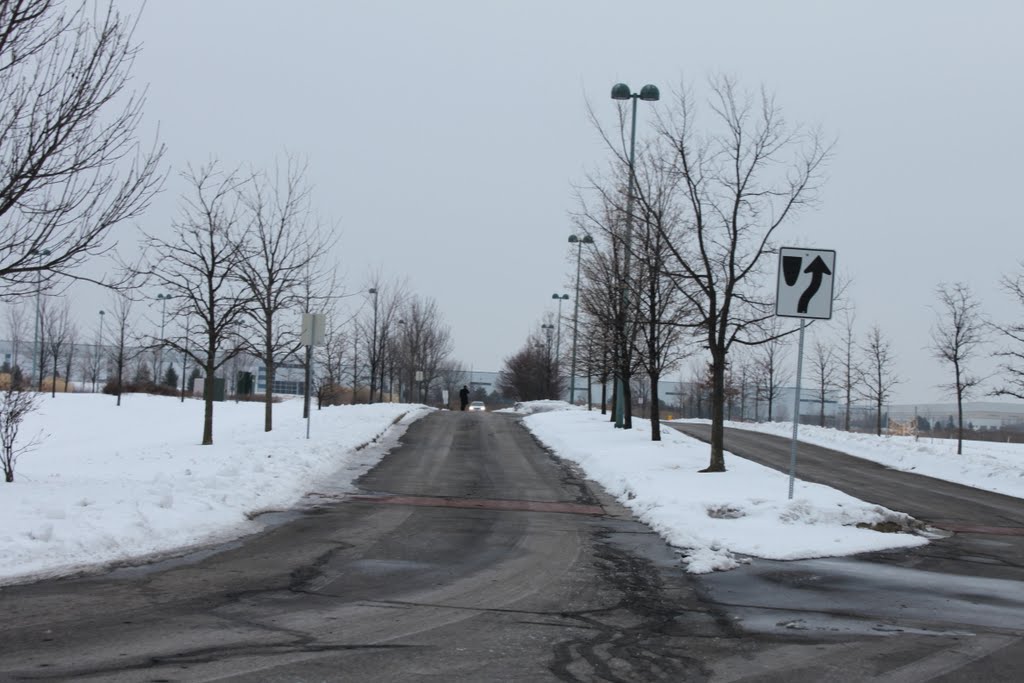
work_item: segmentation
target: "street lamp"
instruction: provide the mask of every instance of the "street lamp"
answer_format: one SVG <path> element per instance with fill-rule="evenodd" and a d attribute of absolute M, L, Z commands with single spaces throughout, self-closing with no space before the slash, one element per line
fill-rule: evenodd
<path fill-rule="evenodd" d="M 408 359 L 404 357 L 407 338 L 406 322 L 404 319 L 399 319 L 397 323 L 400 327 L 400 348 L 399 352 L 403 355 L 402 359 L 403 363 Z M 402 376 L 403 370 L 409 370 L 409 368 L 404 368 L 400 367 L 398 373 L 399 385 L 398 389 L 399 399 L 399 403 L 403 402 L 402 381 Z"/>
<path fill-rule="evenodd" d="M 573 342 L 570 379 L 570 403 L 575 404 L 575 390 L 577 345 L 580 274 L 581 251 L 583 244 L 593 244 L 594 240 L 589 234 L 584 234 L 583 238 L 575 235 L 570 235 L 568 239 L 569 244 L 577 244 L 577 275 L 575 289 L 574 316 L 573 329 Z"/>
<path fill-rule="evenodd" d="M 160 384 L 162 380 L 163 372 L 162 355 L 164 343 L 165 327 L 166 302 L 174 297 L 170 295 L 161 293 L 156 296 L 157 300 L 161 301 L 161 319 L 159 355 L 158 360 L 159 370 L 156 377 L 154 377 L 154 384 Z"/>
<path fill-rule="evenodd" d="M 95 393 L 97 389 L 96 383 L 99 378 L 100 369 L 102 366 L 102 355 L 103 333 L 103 328 L 105 312 L 104 310 L 99 310 L 99 321 L 97 343 L 95 352 L 96 356 L 96 368 L 93 388 Z"/>
<path fill-rule="evenodd" d="M 556 352 L 555 354 L 556 362 L 560 362 L 560 340 L 561 318 L 561 309 L 562 301 L 570 298 L 568 294 L 556 294 L 552 294 L 552 299 L 558 300 L 558 317 L 556 339 Z"/>
<path fill-rule="evenodd" d="M 548 398 L 554 398 L 552 388 L 551 348 L 551 339 L 554 328 L 554 324 L 542 324 L 541 327 L 545 334 L 546 338 L 546 345 L 544 353 L 545 359 L 545 392 Z"/>
<path fill-rule="evenodd" d="M 545 324 L 547 323 L 541 325 L 541 327 L 545 332 L 547 342 L 548 350 L 550 350 L 551 337 L 555 328 L 554 324 Z"/>
<path fill-rule="evenodd" d="M 42 367 L 43 363 L 40 338 L 42 329 L 41 314 L 41 268 L 37 268 L 37 288 L 36 317 L 34 333 L 33 356 L 33 376 L 35 376 L 38 369 L 38 380 L 37 389 L 42 392 L 42 375 L 43 371 Z M 30 255 L 38 255 L 40 262 L 52 253 L 47 249 L 36 250 L 34 249 L 29 251 Z"/>
<path fill-rule="evenodd" d="M 371 342 L 371 375 L 370 382 L 369 403 L 374 403 L 374 385 L 376 380 L 377 366 L 381 361 L 377 343 L 378 307 L 378 290 L 375 288 L 369 288 L 368 293 L 373 296 L 373 307 L 374 315 L 373 330 Z M 382 401 L 383 371 L 381 377 L 380 397 Z"/>
<path fill-rule="evenodd" d="M 628 355 L 626 327 L 626 309 L 628 301 L 627 290 L 630 264 L 633 202 L 633 193 L 635 181 L 635 141 L 637 101 L 641 100 L 653 102 L 661 98 L 657 87 L 650 84 L 644 85 L 639 93 L 632 93 L 628 85 L 619 82 L 611 89 L 611 99 L 616 100 L 632 100 L 632 108 L 629 162 L 629 173 L 626 210 L 626 230 L 624 238 L 624 250 L 621 289 L 621 303 L 619 327 L 619 356 L 616 365 L 616 375 L 617 387 L 615 428 L 624 428 L 625 402 L 625 383 L 622 368 Z"/>
<path fill-rule="evenodd" d="M 187 364 L 189 343 L 190 321 L 190 312 L 186 316 L 186 323 L 184 331 L 184 349 L 182 355 L 182 387 L 180 400 L 183 404 L 185 398 L 186 384 Z"/>

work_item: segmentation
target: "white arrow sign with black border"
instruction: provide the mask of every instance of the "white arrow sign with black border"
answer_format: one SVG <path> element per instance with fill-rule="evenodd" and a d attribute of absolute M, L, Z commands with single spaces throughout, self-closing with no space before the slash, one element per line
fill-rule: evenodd
<path fill-rule="evenodd" d="M 836 253 L 834 250 L 823 250 L 785 247 L 780 249 L 777 287 L 776 316 L 812 319 L 830 319 L 832 314 L 833 289 Z"/>

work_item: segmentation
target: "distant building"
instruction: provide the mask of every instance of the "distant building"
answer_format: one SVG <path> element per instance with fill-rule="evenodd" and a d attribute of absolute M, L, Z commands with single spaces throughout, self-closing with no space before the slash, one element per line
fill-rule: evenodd
<path fill-rule="evenodd" d="M 963 403 L 965 427 L 969 424 L 974 428 L 995 429 L 1019 427 L 1024 426 L 1024 403 L 971 401 Z M 957 416 L 957 407 L 954 402 L 948 403 L 914 404 L 895 404 L 888 407 L 890 419 L 902 422 L 913 420 L 916 416 L 923 417 L 933 424 L 947 425 L 951 419 L 955 423 Z"/>

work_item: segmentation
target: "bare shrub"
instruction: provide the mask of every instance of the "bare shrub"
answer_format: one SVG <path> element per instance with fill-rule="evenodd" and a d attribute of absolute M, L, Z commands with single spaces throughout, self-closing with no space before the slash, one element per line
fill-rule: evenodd
<path fill-rule="evenodd" d="M 38 437 L 34 437 L 28 443 L 18 444 L 18 433 L 25 416 L 34 410 L 38 404 L 38 396 L 35 392 L 23 391 L 17 389 L 9 388 L 0 392 L 0 459 L 2 463 L 6 482 L 14 482 L 15 466 L 20 455 L 34 448 L 38 443 Z"/>

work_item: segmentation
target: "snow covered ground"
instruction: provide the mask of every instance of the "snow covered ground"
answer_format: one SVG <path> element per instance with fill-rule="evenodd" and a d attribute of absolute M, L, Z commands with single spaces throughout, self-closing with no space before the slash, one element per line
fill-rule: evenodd
<path fill-rule="evenodd" d="M 306 440 L 299 402 L 288 401 L 275 405 L 275 430 L 263 433 L 261 403 L 216 404 L 214 446 L 200 446 L 202 402 L 144 395 L 126 395 L 120 408 L 109 395 L 73 394 L 44 398 L 40 410 L 27 419 L 21 435 L 44 434 L 39 447 L 21 456 L 14 483 L 0 485 L 0 584 L 90 570 L 236 538 L 262 529 L 258 513 L 295 506 L 309 492 L 343 493 L 352 489 L 352 482 L 385 455 L 407 425 L 431 411 L 419 405 L 386 404 L 335 407 L 313 412 L 310 440 Z M 788 476 L 727 454 L 727 473 L 698 474 L 708 461 L 708 446 L 667 428 L 660 444 L 649 441 L 649 424 L 636 418 L 634 430 L 614 430 L 600 413 L 576 409 L 558 401 L 518 405 L 527 426 L 558 455 L 573 461 L 681 551 L 689 572 L 734 568 L 746 556 L 786 559 L 832 556 L 927 543 L 926 537 L 905 533 L 882 533 L 855 526 L 891 520 L 906 522 L 906 515 L 864 503 L 825 486 L 798 482 L 793 501 L 788 500 Z M 801 438 L 907 469 L 964 482 L 968 473 L 982 486 L 1024 498 L 1024 449 L 1001 444 L 968 444 L 968 458 L 951 458 L 948 443 L 832 433 L 801 427 Z M 754 427 L 787 434 L 785 424 Z"/>
<path fill-rule="evenodd" d="M 386 449 L 370 444 L 401 418 L 399 427 L 429 412 L 424 406 L 389 404 L 331 407 L 313 411 L 308 441 L 300 401 L 290 400 L 274 405 L 274 431 L 264 433 L 262 403 L 216 403 L 214 418 L 214 446 L 201 446 L 203 402 L 137 394 L 125 395 L 119 408 L 114 397 L 96 394 L 60 394 L 43 398 L 40 409 L 27 417 L 19 434 L 26 440 L 41 432 L 40 446 L 22 455 L 15 469 L 15 482 L 0 485 L 0 584 L 34 577 L 55 576 L 235 538 L 260 530 L 264 525 L 252 516 L 265 511 L 287 509 L 311 491 L 345 492 L 352 481 L 381 458 Z"/>
<path fill-rule="evenodd" d="M 690 572 L 699 573 L 733 568 L 743 561 L 743 555 L 782 560 L 835 556 L 926 544 L 926 537 L 909 533 L 884 533 L 856 526 L 891 521 L 907 525 L 907 515 L 861 501 L 829 487 L 797 480 L 792 501 L 788 499 L 788 475 L 726 453 L 727 473 L 698 473 L 709 463 L 708 445 L 666 427 L 662 431 L 662 442 L 651 442 L 649 421 L 634 417 L 632 430 L 615 430 L 599 412 L 573 408 L 564 403 L 547 401 L 517 405 L 513 410 L 529 415 L 523 419 L 528 428 L 560 457 L 577 462 L 589 478 L 595 480 L 672 545 L 682 550 L 682 560 Z"/>
<path fill-rule="evenodd" d="M 893 469 L 915 473 L 1024 499 L 1024 444 L 1018 444 L 976 441 L 964 441 L 962 455 L 956 455 L 956 440 L 926 437 L 896 436 L 850 433 L 838 430 L 800 424 L 798 432 L 799 440 L 828 448 L 883 464 Z M 792 423 L 754 423 L 726 422 L 727 427 L 745 429 L 787 437 L 792 436 Z M 677 420 L 676 422 L 710 423 L 710 420 Z"/>

